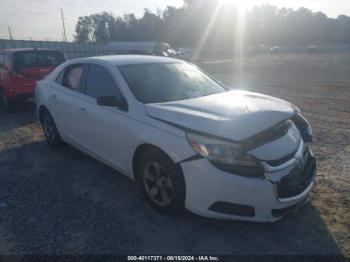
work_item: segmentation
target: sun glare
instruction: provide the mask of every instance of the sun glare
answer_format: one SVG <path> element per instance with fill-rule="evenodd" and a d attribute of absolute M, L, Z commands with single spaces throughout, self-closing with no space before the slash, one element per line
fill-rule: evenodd
<path fill-rule="evenodd" d="M 206 41 L 215 21 L 216 20 L 222 6 L 220 2 L 216 7 L 206 27 L 205 31 L 201 37 L 198 45 L 195 49 L 194 56 L 193 54 L 194 59 L 198 59 L 198 57 Z"/>
<path fill-rule="evenodd" d="M 237 19 L 235 25 L 235 39 L 234 44 L 232 47 L 234 51 L 234 56 L 232 57 L 235 61 L 235 67 L 236 77 L 235 81 L 239 82 L 243 75 L 243 68 L 244 64 L 243 62 L 244 46 L 245 22 L 246 16 L 246 12 L 255 5 L 258 4 L 258 0 L 218 0 L 218 8 L 221 9 L 227 7 L 233 7 L 237 9 Z M 216 15 L 214 13 L 214 18 Z"/>
<path fill-rule="evenodd" d="M 241 59 L 243 54 L 244 36 L 245 15 L 247 10 L 253 5 L 256 0 L 247 0 L 243 1 L 235 0 L 217 0 L 217 4 L 211 17 L 208 21 L 206 28 L 201 37 L 199 43 L 195 49 L 194 56 L 195 60 L 198 57 L 201 51 L 204 46 L 207 39 L 215 22 L 218 17 L 221 10 L 229 6 L 237 8 L 238 13 L 237 17 L 236 26 L 236 33 L 234 46 L 232 47 L 234 50 L 234 56 L 238 61 L 240 72 L 241 70 L 241 64 L 242 66 Z"/>

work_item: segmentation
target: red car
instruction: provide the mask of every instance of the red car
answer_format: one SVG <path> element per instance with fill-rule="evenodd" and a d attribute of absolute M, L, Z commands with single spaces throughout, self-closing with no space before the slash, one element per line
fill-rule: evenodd
<path fill-rule="evenodd" d="M 10 49 L 0 50 L 0 96 L 3 102 L 3 104 L 7 112 L 13 112 L 16 110 L 18 103 L 22 102 L 34 96 L 36 82 L 52 71 L 56 67 L 65 61 L 63 53 L 57 50 L 47 49 L 25 48 L 27 49 Z"/>

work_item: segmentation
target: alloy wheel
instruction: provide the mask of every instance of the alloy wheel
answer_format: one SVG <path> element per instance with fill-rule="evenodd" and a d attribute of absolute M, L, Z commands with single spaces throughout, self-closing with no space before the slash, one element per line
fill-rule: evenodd
<path fill-rule="evenodd" d="M 166 170 L 160 163 L 156 162 L 150 162 L 146 164 L 143 172 L 143 184 L 147 194 L 151 201 L 155 204 L 159 206 L 164 207 L 168 206 L 172 202 L 174 195 L 174 189 L 170 174 Z"/>
<path fill-rule="evenodd" d="M 55 127 L 53 122 L 51 118 L 47 115 L 46 115 L 43 120 L 43 127 L 45 135 L 49 142 L 54 142 L 56 138 Z"/>

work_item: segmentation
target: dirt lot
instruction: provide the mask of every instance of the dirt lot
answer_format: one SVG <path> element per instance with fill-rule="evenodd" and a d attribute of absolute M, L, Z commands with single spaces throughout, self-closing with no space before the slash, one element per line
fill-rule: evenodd
<path fill-rule="evenodd" d="M 214 254 L 345 254 L 350 257 L 350 59 L 350 54 L 317 54 L 263 56 L 243 59 L 241 66 L 237 61 L 222 61 L 203 63 L 204 67 L 220 79 L 236 88 L 243 88 L 276 96 L 291 101 L 300 107 L 312 124 L 315 137 L 313 148 L 318 160 L 318 184 L 311 196 L 312 202 L 297 213 L 289 216 L 274 224 L 262 224 L 242 222 L 210 220 L 186 213 L 170 217 L 157 214 L 145 202 L 136 184 L 115 171 L 68 146 L 58 150 L 50 149 L 43 139 L 42 132 L 34 114 L 34 106 L 28 105 L 15 115 L 7 115 L 0 109 L 0 254 L 168 254 L 207 253 Z"/>

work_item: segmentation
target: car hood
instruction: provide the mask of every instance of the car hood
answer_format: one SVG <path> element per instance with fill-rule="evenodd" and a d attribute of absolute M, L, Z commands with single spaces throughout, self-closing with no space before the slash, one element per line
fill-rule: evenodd
<path fill-rule="evenodd" d="M 176 126 L 236 141 L 242 141 L 272 127 L 274 125 L 293 116 L 297 109 L 295 106 L 285 101 L 269 96 L 256 93 L 238 90 L 233 90 L 227 92 L 201 97 L 178 101 L 150 104 L 146 104 L 146 113 L 151 117 Z"/>

